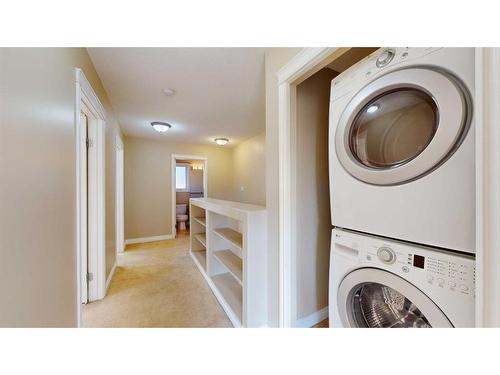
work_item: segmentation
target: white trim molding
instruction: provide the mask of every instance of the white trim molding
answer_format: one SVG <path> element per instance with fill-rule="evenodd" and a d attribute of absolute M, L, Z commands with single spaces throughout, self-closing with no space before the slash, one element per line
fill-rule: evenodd
<path fill-rule="evenodd" d="M 106 285 L 105 288 L 106 294 L 107 294 L 109 287 L 110 284 L 114 275 L 117 265 L 116 261 L 115 261 L 106 281 Z"/>
<path fill-rule="evenodd" d="M 92 117 L 94 122 L 92 126 L 95 131 L 95 152 L 94 156 L 95 162 L 94 168 L 95 180 L 90 188 L 95 193 L 95 207 L 93 206 L 95 230 L 95 241 L 92 246 L 92 256 L 95 261 L 95 287 L 92 292 L 95 298 L 99 299 L 104 297 L 106 291 L 105 262 L 105 162 L 105 141 L 106 113 L 101 103 L 81 69 L 75 68 L 75 104 L 74 123 L 75 128 L 76 194 L 76 270 L 77 296 L 76 301 L 77 325 L 81 327 L 82 281 L 83 277 L 82 264 L 82 252 L 87 245 L 87 224 L 82 222 L 83 210 L 87 210 L 87 202 L 85 198 L 87 187 L 87 182 L 84 177 L 86 173 L 81 169 L 88 163 L 81 158 L 86 154 L 84 149 L 87 135 L 83 133 L 83 128 L 80 122 L 80 115 L 83 110 L 87 111 Z"/>
<path fill-rule="evenodd" d="M 476 134 L 476 327 L 500 327 L 500 198 L 500 48 L 476 48 L 476 73 L 475 112 Z"/>
<path fill-rule="evenodd" d="M 329 314 L 329 309 L 327 305 L 326 307 L 311 314 L 305 317 L 296 320 L 293 325 L 294 328 L 309 328 L 314 326 L 315 325 L 328 318 Z"/>
<path fill-rule="evenodd" d="M 125 241 L 125 245 L 132 244 L 144 243 L 153 242 L 157 241 L 170 240 L 175 238 L 175 235 L 171 234 L 167 234 L 165 235 L 154 236 L 148 237 L 139 238 L 127 239 Z"/>
<path fill-rule="evenodd" d="M 297 217 L 296 216 L 296 139 L 296 86 L 327 65 L 337 57 L 349 50 L 348 48 L 305 48 L 277 72 L 279 89 L 279 207 L 279 327 L 293 327 L 297 319 L 296 304 L 296 277 L 295 266 Z"/>

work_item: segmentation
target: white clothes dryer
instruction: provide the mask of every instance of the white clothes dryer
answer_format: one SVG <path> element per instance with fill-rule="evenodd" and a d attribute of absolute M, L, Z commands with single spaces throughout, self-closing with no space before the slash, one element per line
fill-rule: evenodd
<path fill-rule="evenodd" d="M 331 87 L 329 149 L 331 209 L 332 224 L 337 227 L 448 249 L 471 253 L 475 253 L 475 156 L 473 106 L 475 53 L 473 48 L 385 48 L 375 52 L 335 78 Z"/>

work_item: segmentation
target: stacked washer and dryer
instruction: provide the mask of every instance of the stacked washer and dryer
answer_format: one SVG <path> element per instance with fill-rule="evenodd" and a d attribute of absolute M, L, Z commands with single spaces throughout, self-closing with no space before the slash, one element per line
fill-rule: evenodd
<path fill-rule="evenodd" d="M 475 277 L 475 158 L 473 106 L 474 80 L 474 48 L 385 48 L 375 52 L 332 80 L 330 105 L 329 156 L 332 232 L 330 267 L 329 317 L 331 327 L 474 327 Z"/>

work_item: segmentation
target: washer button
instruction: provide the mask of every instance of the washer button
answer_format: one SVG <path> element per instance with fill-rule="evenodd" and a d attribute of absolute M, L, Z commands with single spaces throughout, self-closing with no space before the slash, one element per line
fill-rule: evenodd
<path fill-rule="evenodd" d="M 450 281 L 449 284 L 450 287 L 452 288 L 456 287 L 456 283 L 454 281 Z"/>
<path fill-rule="evenodd" d="M 468 286 L 462 284 L 461 286 L 460 284 L 460 290 L 463 291 L 464 291 L 464 292 L 469 290 Z"/>

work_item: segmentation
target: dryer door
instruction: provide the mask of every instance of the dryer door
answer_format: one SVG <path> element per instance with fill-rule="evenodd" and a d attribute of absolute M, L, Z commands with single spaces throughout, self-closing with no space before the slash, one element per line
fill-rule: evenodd
<path fill-rule="evenodd" d="M 336 153 L 342 165 L 352 176 L 367 183 L 379 185 L 395 185 L 413 180 L 427 173 L 435 168 L 455 151 L 466 133 L 471 112 L 469 96 L 458 82 L 452 77 L 444 73 L 424 68 L 412 68 L 391 72 L 373 81 L 354 96 L 340 117 L 335 136 Z"/>
<path fill-rule="evenodd" d="M 383 328 L 409 328 L 454 327 L 444 314 L 432 300 L 416 287 L 400 277 L 389 272 L 373 268 L 365 268 L 353 271 L 344 278 L 339 287 L 338 298 L 339 314 L 344 327 Z"/>

